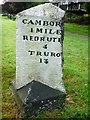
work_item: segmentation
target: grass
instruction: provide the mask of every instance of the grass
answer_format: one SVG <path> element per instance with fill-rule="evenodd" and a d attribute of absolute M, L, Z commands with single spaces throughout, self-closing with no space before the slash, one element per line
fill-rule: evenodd
<path fill-rule="evenodd" d="M 57 109 L 49 111 L 43 111 L 38 115 L 35 117 L 36 116 L 32 116 L 32 120 L 33 119 L 37 118 L 41 120 L 44 118 L 67 118 L 78 118 L 76 119 L 82 118 L 80 119 L 85 118 L 86 120 L 88 109 L 88 65 L 88 42 L 87 38 L 81 38 L 80 36 L 76 36 L 71 34 L 65 34 L 64 41 L 64 63 L 63 78 L 65 86 L 67 93 L 67 97 L 65 105 L 63 109 Z M 21 117 L 20 111 L 18 109 L 12 96 L 11 89 L 11 82 L 14 78 L 15 80 L 16 70 L 16 32 L 15 21 L 10 20 L 5 17 L 3 17 L 2 20 L 3 29 L 2 30 L 2 45 L 3 43 L 2 50 L 3 55 L 2 58 L 2 91 L 3 99 L 2 106 L 3 104 L 2 114 L 3 118 L 12 118 L 17 119 Z M 84 29 L 83 28 L 84 26 L 80 26 L 80 30 L 81 29 L 78 33 L 77 29 L 79 26 L 77 25 L 74 26 L 74 29 L 72 29 L 73 24 L 65 24 L 65 30 L 68 30 L 75 33 L 77 33 L 85 35 L 87 34 L 87 29 L 86 25 Z M 76 30 L 76 32 L 75 32 L 75 28 Z"/>
<path fill-rule="evenodd" d="M 83 25 L 82 27 L 82 25 L 78 25 L 73 23 L 72 24 L 68 23 L 65 23 L 65 31 L 66 31 L 79 34 L 82 35 L 88 36 L 88 29 L 87 25 Z"/>

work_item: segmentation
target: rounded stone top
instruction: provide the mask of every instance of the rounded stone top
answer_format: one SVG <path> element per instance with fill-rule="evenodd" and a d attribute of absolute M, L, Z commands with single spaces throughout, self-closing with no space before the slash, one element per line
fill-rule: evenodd
<path fill-rule="evenodd" d="M 65 11 L 60 8 L 56 6 L 51 3 L 47 3 L 43 4 L 30 8 L 23 11 L 17 14 L 16 18 L 17 16 L 17 18 L 21 16 L 26 16 L 27 15 L 32 16 L 36 16 L 40 17 L 38 16 L 43 17 L 48 17 L 54 19 L 60 19 L 64 17 Z"/>

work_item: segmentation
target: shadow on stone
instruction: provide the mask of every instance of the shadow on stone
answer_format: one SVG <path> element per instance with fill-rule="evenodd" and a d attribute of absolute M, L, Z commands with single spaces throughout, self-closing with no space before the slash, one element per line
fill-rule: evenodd
<path fill-rule="evenodd" d="M 19 89 L 16 89 L 16 86 L 15 79 L 12 83 L 12 92 L 17 104 L 20 109 L 22 114 L 24 117 L 28 117 L 39 113 L 40 111 L 48 109 L 52 109 L 60 107 L 63 107 L 64 101 L 65 103 L 66 93 L 61 92 L 63 91 L 59 91 L 48 86 L 39 82 L 34 80 L 30 83 L 23 87 Z"/>

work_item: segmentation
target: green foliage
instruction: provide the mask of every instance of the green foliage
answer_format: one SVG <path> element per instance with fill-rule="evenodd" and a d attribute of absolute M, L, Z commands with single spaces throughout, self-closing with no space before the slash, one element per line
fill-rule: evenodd
<path fill-rule="evenodd" d="M 42 111 L 39 115 L 30 117 L 33 119 L 33 120 L 37 118 L 40 120 L 44 119 L 45 118 L 52 118 L 57 119 L 55 118 L 67 119 L 71 118 L 71 119 L 75 118 L 77 119 L 82 118 L 80 119 L 85 119 L 87 118 L 88 102 L 88 78 L 88 41 L 86 37 L 83 37 L 77 36 L 73 34 L 65 34 L 64 41 L 64 46 L 63 44 L 64 50 L 64 61 L 63 78 L 65 86 L 67 93 L 67 97 L 65 105 L 63 109 L 57 109 L 49 111 Z M 2 110 L 3 119 L 8 118 L 19 119 L 21 116 L 20 112 L 17 107 L 13 98 L 11 91 L 11 82 L 14 78 L 15 80 L 16 72 L 16 31 L 15 21 L 13 21 L 6 18 L 8 17 L 3 17 L 2 20 L 3 29 L 2 30 L 2 34 L 3 38 L 2 39 L 3 45 L 2 50 L 3 54 L 2 65 L 2 76 L 3 90 L 2 88 L 3 94 L 3 112 Z M 75 33 L 79 32 L 79 34 L 82 34 L 87 35 L 87 27 L 85 26 L 81 26 L 70 24 L 65 24 L 65 31 L 66 29 L 69 30 L 71 32 Z M 80 32 L 79 30 L 80 28 Z"/>
<path fill-rule="evenodd" d="M 88 2 L 87 2 L 85 6 L 86 10 L 88 13 L 89 15 L 90 13 L 90 1 Z"/>
<path fill-rule="evenodd" d="M 76 15 L 83 16 L 81 15 L 87 14 L 86 10 L 82 9 L 74 9 L 72 10 L 67 10 L 66 12 L 71 14 L 72 13 Z"/>
<path fill-rule="evenodd" d="M 40 2 L 6 2 L 2 7 L 3 14 L 4 12 L 12 14 L 16 14 L 28 8 L 33 7 L 40 4 Z"/>
<path fill-rule="evenodd" d="M 65 17 L 65 22 L 68 23 L 75 23 L 81 25 L 89 25 L 90 24 L 89 19 L 90 21 L 90 17 L 87 15 L 88 16 L 81 15 L 77 15 L 73 13 L 69 12 L 66 12 Z"/>

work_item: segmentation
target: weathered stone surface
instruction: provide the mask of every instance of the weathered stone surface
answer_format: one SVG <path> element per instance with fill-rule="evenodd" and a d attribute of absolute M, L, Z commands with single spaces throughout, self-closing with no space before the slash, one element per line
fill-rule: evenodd
<path fill-rule="evenodd" d="M 30 116 L 34 114 L 38 114 L 41 110 L 52 109 L 62 107 L 65 100 L 66 94 L 63 92 L 58 91 L 60 90 L 56 90 L 46 85 L 36 81 L 33 81 L 25 86 L 17 90 L 16 88 L 16 84 L 14 79 L 12 86 L 13 88 L 13 94 L 18 105 L 21 110 L 21 112 L 24 117 L 26 116 Z"/>
<path fill-rule="evenodd" d="M 55 20 L 56 19 L 60 19 L 64 17 L 65 11 L 64 11 L 61 9 L 57 7 L 50 3 L 45 3 L 47 4 L 42 4 L 31 8 L 23 11 L 19 13 L 18 12 L 17 18 L 21 18 L 20 17 L 25 15 L 29 16 L 27 15 L 32 16 L 44 17 L 51 18 L 51 20 L 54 19 Z"/>
<path fill-rule="evenodd" d="M 16 85 L 17 89 L 18 89 L 24 86 L 33 80 L 38 81 L 51 87 L 61 91 L 64 92 L 65 92 L 65 90 L 62 79 L 62 57 L 63 49 L 62 51 L 63 32 L 63 28 L 62 24 L 63 24 L 64 11 L 59 8 L 55 6 L 50 3 L 45 3 L 47 4 L 40 5 L 26 10 L 22 12 L 17 15 L 17 47 L 16 52 L 17 50 L 16 59 Z"/>

